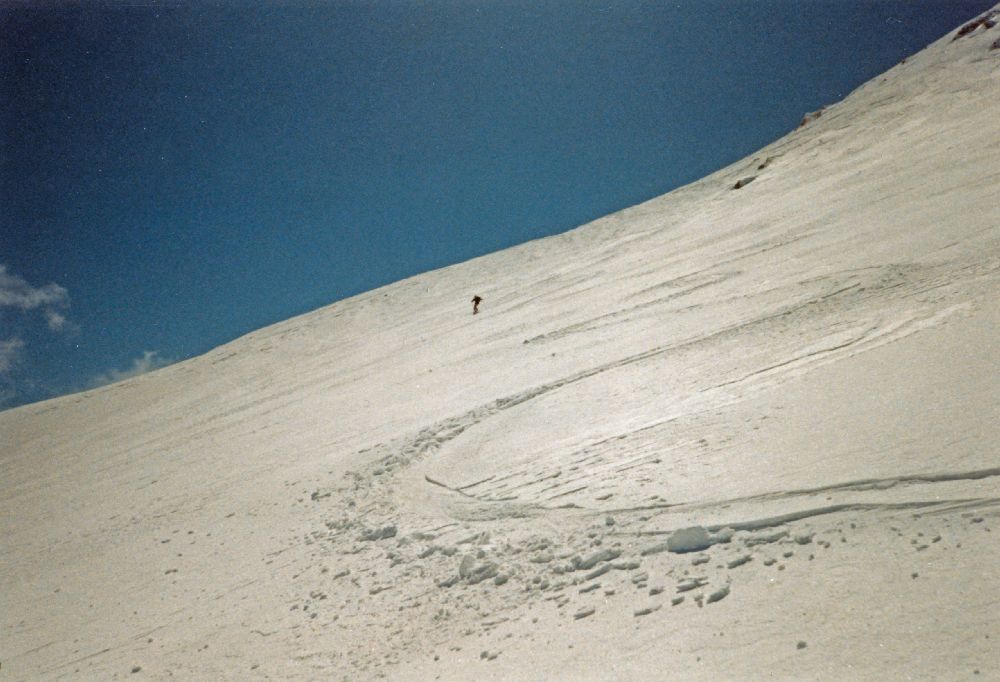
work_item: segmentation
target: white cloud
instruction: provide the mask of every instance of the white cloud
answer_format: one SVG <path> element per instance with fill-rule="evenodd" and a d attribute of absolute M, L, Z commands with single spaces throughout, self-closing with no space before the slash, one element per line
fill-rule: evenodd
<path fill-rule="evenodd" d="M 53 310 L 47 310 L 45 314 L 49 329 L 55 332 L 66 330 L 68 323 L 66 317 L 62 314 Z"/>
<path fill-rule="evenodd" d="M 14 365 L 18 362 L 21 349 L 25 344 L 18 337 L 5 340 L 0 340 L 0 409 L 4 409 L 13 402 L 17 394 L 16 388 L 11 381 L 8 374 Z"/>
<path fill-rule="evenodd" d="M 7 373 L 17 360 L 20 351 L 24 344 L 20 339 L 13 338 L 6 340 L 0 340 L 0 374 Z"/>
<path fill-rule="evenodd" d="M 63 311 L 69 307 L 69 296 L 67 290 L 58 284 L 52 283 L 39 287 L 34 286 L 18 275 L 10 273 L 5 265 L 0 264 L 0 313 L 5 308 L 24 312 L 40 310 L 50 331 L 58 333 L 75 333 L 76 326 L 70 323 Z"/>
<path fill-rule="evenodd" d="M 8 273 L 6 266 L 0 264 L 0 307 L 11 307 L 26 311 L 41 308 L 49 309 L 68 305 L 68 293 L 65 288 L 54 283 L 48 284 L 42 287 L 34 287 L 21 277 Z"/>
<path fill-rule="evenodd" d="M 8 310 L 26 314 L 38 311 L 43 317 L 50 332 L 57 333 L 75 333 L 78 329 L 67 318 L 64 312 L 69 306 L 69 295 L 65 288 L 53 282 L 37 288 L 20 276 L 10 273 L 5 265 L 0 264 L 0 318 Z M 5 339 L 0 338 L 0 409 L 12 402 L 26 382 L 33 383 L 24 377 L 15 378 L 14 366 L 21 362 L 21 353 L 26 343 L 20 338 L 13 337 Z M 30 335 L 26 329 L 22 329 L 30 339 Z M 12 333 L 8 328 L 6 334 Z"/>
<path fill-rule="evenodd" d="M 142 357 L 133 359 L 131 366 L 124 370 L 113 369 L 107 372 L 94 377 L 88 384 L 93 388 L 117 382 L 147 373 L 173 363 L 172 360 L 160 357 L 158 351 L 144 351 Z"/>

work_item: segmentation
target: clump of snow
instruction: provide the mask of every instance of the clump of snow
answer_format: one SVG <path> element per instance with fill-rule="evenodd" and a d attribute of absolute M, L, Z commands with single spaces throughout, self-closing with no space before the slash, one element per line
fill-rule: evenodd
<path fill-rule="evenodd" d="M 707 549 L 714 544 L 714 540 L 705 528 L 700 526 L 692 526 L 694 527 L 683 528 L 672 533 L 668 540 L 668 551 L 676 553 L 682 553 L 700 551 Z"/>
<path fill-rule="evenodd" d="M 812 543 L 813 539 L 813 533 L 801 532 L 803 533 L 798 533 L 794 536 L 794 540 L 797 544 L 804 545 Z"/>
<path fill-rule="evenodd" d="M 730 587 L 726 585 L 713 592 L 708 596 L 707 601 L 710 604 L 721 600 L 730 594 Z"/>
<path fill-rule="evenodd" d="M 693 526 L 674 531 L 670 536 L 665 546 L 659 545 L 644 550 L 643 554 L 651 554 L 666 549 L 671 552 L 678 553 L 685 553 L 705 550 L 715 544 L 728 543 L 732 540 L 734 533 L 733 529 L 727 527 L 720 530 L 713 535 L 705 528 L 701 526 Z"/>
<path fill-rule="evenodd" d="M 736 532 L 731 527 L 726 527 L 719 530 L 711 536 L 714 544 L 725 544 L 731 542 Z"/>

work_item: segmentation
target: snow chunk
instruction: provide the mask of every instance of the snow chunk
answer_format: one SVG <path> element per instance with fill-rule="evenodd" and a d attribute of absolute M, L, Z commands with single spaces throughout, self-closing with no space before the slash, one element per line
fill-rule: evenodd
<path fill-rule="evenodd" d="M 670 552 L 681 553 L 700 551 L 707 549 L 714 544 L 714 540 L 705 528 L 700 526 L 692 526 L 694 527 L 683 528 L 672 533 L 667 542 L 667 548 Z"/>

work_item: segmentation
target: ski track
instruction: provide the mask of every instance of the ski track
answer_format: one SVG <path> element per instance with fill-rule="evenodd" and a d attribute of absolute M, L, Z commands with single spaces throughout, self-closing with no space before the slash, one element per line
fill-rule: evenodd
<path fill-rule="evenodd" d="M 785 328 L 790 324 L 787 318 L 808 315 L 817 322 L 811 327 L 817 335 L 827 333 L 825 319 L 842 316 L 844 308 L 856 309 L 855 317 L 863 316 L 856 304 L 865 301 L 878 312 L 872 325 L 857 332 L 838 329 L 831 336 L 839 341 L 760 367 L 752 372 L 712 384 L 701 389 L 702 393 L 710 393 L 755 381 L 763 384 L 755 387 L 744 386 L 745 391 L 760 390 L 797 373 L 839 358 L 881 346 L 920 330 L 923 324 L 933 318 L 933 313 L 901 307 L 894 320 L 888 317 L 891 301 L 905 300 L 943 286 L 956 286 L 956 281 L 939 282 L 936 273 L 914 283 L 914 269 L 893 265 L 824 278 L 826 291 L 805 297 L 800 302 L 786 305 L 771 313 L 730 325 L 716 331 L 611 361 L 495 401 L 425 429 L 407 443 L 386 448 L 397 452 L 385 456 L 379 465 L 385 470 L 398 465 L 409 466 L 438 451 L 468 430 L 510 409 L 568 387 L 632 365 L 654 361 L 667 354 L 685 352 L 757 333 L 771 335 L 776 327 Z M 659 454 L 643 452 L 633 456 L 615 441 L 633 439 L 635 433 L 618 435 L 614 441 L 604 441 L 603 448 L 591 445 L 586 454 L 580 453 L 552 469 L 537 469 L 519 476 L 513 472 L 499 479 L 495 473 L 481 480 L 455 485 L 440 482 L 443 488 L 464 492 L 475 489 L 470 496 L 485 502 L 523 498 L 528 504 L 537 504 L 569 494 L 565 489 L 590 480 L 598 481 L 610 470 L 620 473 L 654 462 Z M 996 266 L 967 268 L 976 276 L 993 276 Z M 802 332 L 792 339 L 801 348 Z M 580 471 L 585 466 L 587 471 L 575 476 L 562 473 Z M 530 490 L 546 496 L 534 500 Z M 794 321 L 797 330 L 803 328 L 803 320 Z M 863 281 L 854 281 L 863 274 L 869 276 Z M 606 450 L 603 454 L 591 451 L 595 448 Z M 561 477 L 552 485 L 544 482 Z M 911 283 L 908 290 L 904 286 L 907 280 Z"/>
<path fill-rule="evenodd" d="M 340 525 L 333 534 L 313 534 L 321 555 L 378 557 L 378 547 L 357 545 L 358 518 L 369 528 L 383 523 L 423 548 L 418 552 L 402 545 L 376 559 L 410 567 L 399 577 L 424 582 L 427 588 L 398 606 L 428 620 L 428 631 L 420 636 L 410 634 L 397 642 L 403 652 L 424 650 L 463 632 L 488 631 L 545 602 L 575 619 L 594 617 L 593 607 L 574 607 L 610 577 L 623 593 L 624 608 L 633 603 L 628 590 L 664 595 L 672 606 L 678 603 L 674 594 L 694 595 L 687 603 L 713 604 L 738 588 L 747 562 L 783 569 L 801 547 L 831 549 L 832 542 L 813 538 L 826 534 L 844 541 L 859 526 L 889 529 L 904 540 L 903 523 L 927 543 L 911 542 L 908 551 L 937 551 L 941 527 L 996 516 L 1000 498 L 987 494 L 1000 466 L 972 470 L 907 473 L 713 500 L 666 500 L 654 495 L 644 504 L 615 505 L 611 489 L 620 489 L 622 475 L 651 484 L 665 475 L 658 469 L 678 451 L 705 446 L 692 438 L 670 442 L 671 432 L 725 405 L 735 403 L 824 365 L 901 340 L 965 309 L 975 295 L 975 283 L 996 276 L 995 263 L 975 263 L 959 268 L 895 264 L 830 274 L 792 285 L 793 295 L 779 288 L 745 296 L 792 301 L 708 332 L 607 361 L 499 399 L 421 429 L 416 435 L 379 445 L 362 454 L 371 463 L 356 473 Z M 746 343 L 756 336 L 769 337 L 771 359 L 759 358 L 759 368 L 730 377 L 705 372 L 708 381 L 685 407 L 652 423 L 601 438 L 553 461 L 536 460 L 510 470 L 502 463 L 465 482 L 428 472 L 427 466 L 464 452 L 454 451 L 462 436 L 560 391 L 587 390 L 604 375 L 680 353 L 712 356 L 728 343 Z M 735 537 L 706 551 L 722 555 L 689 592 L 687 570 L 691 558 L 648 545 L 649 540 L 669 536 L 699 518 L 709 533 L 736 533 Z M 554 341 L 662 307 L 691 294 L 718 289 L 717 302 L 731 297 L 724 285 L 739 275 L 702 273 L 704 280 L 683 290 L 528 339 L 530 343 Z M 442 615 L 457 603 L 471 601 L 485 614 L 472 629 L 451 629 Z M 615 557 L 579 574 L 573 563 L 611 546 Z M 501 580 L 522 585 L 526 596 L 513 600 L 499 598 Z M 392 587 L 359 583 L 368 600 L 389 599 Z M 652 571 L 678 583 L 674 592 L 647 588 Z M 352 663 L 359 672 L 383 663 L 362 656 Z M 658 610 L 663 603 L 636 610 L 636 618 Z M 673 283 L 664 283 L 642 293 L 654 293 Z M 488 521 L 493 533 L 476 530 Z M 498 524 L 504 541 L 494 542 Z M 696 305 L 712 306 L 712 298 Z"/>

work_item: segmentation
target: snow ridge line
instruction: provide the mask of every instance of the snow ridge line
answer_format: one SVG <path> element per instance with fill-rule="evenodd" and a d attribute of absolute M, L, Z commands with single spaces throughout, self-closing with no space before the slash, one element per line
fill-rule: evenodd
<path fill-rule="evenodd" d="M 893 511 L 951 506 L 984 506 L 1000 504 L 1000 498 L 958 498 L 954 499 L 889 503 L 845 503 L 813 508 L 757 519 L 705 525 L 706 530 L 714 533 L 727 529 L 735 531 L 754 531 L 784 525 L 808 518 L 844 512 Z M 677 528 L 661 530 L 648 530 L 622 534 L 642 536 L 654 536 L 671 535 Z"/>
<path fill-rule="evenodd" d="M 1000 498 L 959 498 L 961 499 L 904 502 L 898 503 L 855 503 L 839 504 L 788 513 L 754 520 L 706 526 L 711 532 L 717 532 L 725 528 L 750 531 L 778 526 L 811 517 L 825 515 L 847 511 L 871 511 L 916 509 L 934 507 L 949 504 L 987 504 L 1000 502 Z"/>
<path fill-rule="evenodd" d="M 801 496 L 832 492 L 841 492 L 879 490 L 887 490 L 895 487 L 967 480 L 972 481 L 1000 476 L 1000 467 L 962 472 L 946 472 L 934 474 L 915 474 L 881 478 L 862 479 L 817 487 L 765 493 L 756 495 L 697 503 L 668 503 L 605 509 L 601 513 L 621 513 L 662 509 L 681 511 L 703 509 L 738 503 L 781 500 Z"/>

